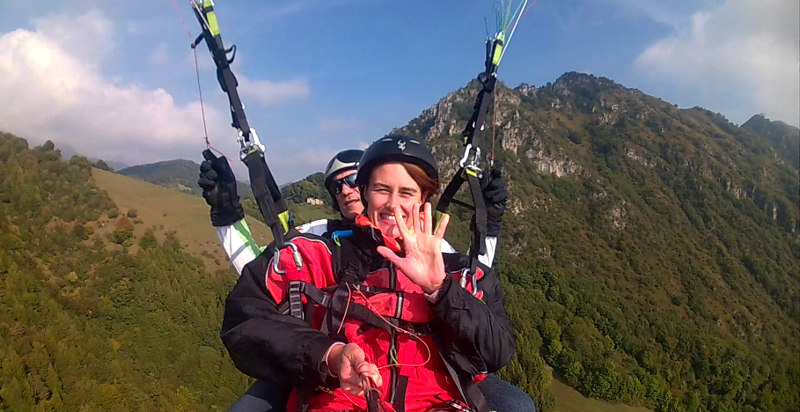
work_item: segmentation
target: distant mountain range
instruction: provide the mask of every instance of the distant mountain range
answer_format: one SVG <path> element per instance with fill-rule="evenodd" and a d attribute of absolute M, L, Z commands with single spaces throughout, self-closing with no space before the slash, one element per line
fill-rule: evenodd
<path fill-rule="evenodd" d="M 178 159 L 128 167 L 116 171 L 116 173 L 142 180 L 165 187 L 200 196 L 203 192 L 197 183 L 200 165 L 192 160 Z M 288 201 L 303 204 L 309 198 L 321 199 L 325 204 L 330 204 L 330 198 L 323 186 L 324 175 L 320 171 L 309 176 L 304 179 L 281 186 L 281 190 Z M 237 181 L 237 189 L 241 198 L 252 197 L 252 190 L 249 184 Z"/>
<path fill-rule="evenodd" d="M 200 165 L 194 161 L 182 159 L 178 159 L 128 167 L 117 171 L 120 174 L 136 178 L 165 187 L 196 195 L 202 195 L 202 189 L 198 186 L 197 182 L 199 175 Z M 252 192 L 248 184 L 237 181 L 237 189 L 240 196 L 252 196 Z"/>

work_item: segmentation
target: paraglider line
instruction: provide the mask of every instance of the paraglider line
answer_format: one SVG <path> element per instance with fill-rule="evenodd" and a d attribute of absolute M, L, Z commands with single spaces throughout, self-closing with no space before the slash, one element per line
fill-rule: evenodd
<path fill-rule="evenodd" d="M 206 115 L 205 113 L 203 96 L 199 70 L 199 66 L 196 47 L 191 47 L 193 52 L 196 78 L 201 112 L 201 117 L 203 125 L 203 137 L 207 148 L 223 156 L 230 161 L 230 159 L 220 150 L 212 146 L 208 135 Z M 176 0 L 171 0 L 177 14 L 185 30 L 186 34 L 190 41 L 190 45 L 194 43 L 194 40 L 186 22 L 177 4 Z M 197 7 L 195 2 L 191 0 L 188 0 L 193 7 Z"/>

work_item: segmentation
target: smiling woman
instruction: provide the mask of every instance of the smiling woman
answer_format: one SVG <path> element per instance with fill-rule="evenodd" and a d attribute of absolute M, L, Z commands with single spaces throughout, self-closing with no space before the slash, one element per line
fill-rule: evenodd
<path fill-rule="evenodd" d="M 394 217 L 394 206 L 400 206 L 407 227 L 411 228 L 413 225 L 409 219 L 413 207 L 419 208 L 421 204 L 439 191 L 438 170 L 435 160 L 427 147 L 417 140 L 401 135 L 390 135 L 378 140 L 367 149 L 362 157 L 356 183 L 361 190 L 364 203 L 367 208 L 367 215 L 373 224 L 382 230 L 385 235 L 395 238 L 400 236 Z"/>
<path fill-rule="evenodd" d="M 427 198 L 429 194 L 423 190 L 405 167 L 411 168 L 416 166 L 397 163 L 387 163 L 375 168 L 371 175 L 370 181 L 364 191 L 368 217 L 385 235 L 397 238 L 401 237 L 395 216 L 395 209 L 400 208 L 401 217 L 407 227 L 414 227 L 411 219 L 414 209 L 418 210 L 423 199 Z"/>

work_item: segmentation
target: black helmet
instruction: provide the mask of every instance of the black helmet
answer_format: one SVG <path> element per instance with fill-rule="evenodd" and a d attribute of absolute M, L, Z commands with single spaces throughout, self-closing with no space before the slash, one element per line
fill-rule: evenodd
<path fill-rule="evenodd" d="M 335 197 L 336 193 L 332 190 L 331 185 L 333 179 L 335 175 L 342 171 L 358 168 L 360 158 L 363 154 L 363 150 L 354 149 L 349 150 L 345 150 L 338 153 L 330 160 L 325 170 L 324 179 L 324 185 L 331 195 L 333 208 L 338 211 L 338 204 Z"/>
<path fill-rule="evenodd" d="M 401 134 L 390 134 L 373 142 L 365 151 L 358 166 L 357 186 L 365 186 L 373 169 L 382 164 L 394 161 L 412 163 L 421 167 L 430 178 L 438 181 L 438 165 L 430 149 L 420 140 Z"/>

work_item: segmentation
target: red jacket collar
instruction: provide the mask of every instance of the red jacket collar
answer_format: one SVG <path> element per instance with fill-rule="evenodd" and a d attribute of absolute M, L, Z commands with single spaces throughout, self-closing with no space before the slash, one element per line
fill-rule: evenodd
<path fill-rule="evenodd" d="M 384 245 L 392 250 L 396 252 L 402 252 L 402 247 L 400 244 L 398 239 L 387 236 L 377 227 L 371 222 L 367 216 L 361 214 L 356 217 L 355 222 L 357 226 L 367 227 L 373 230 L 379 232 L 383 240 Z"/>

